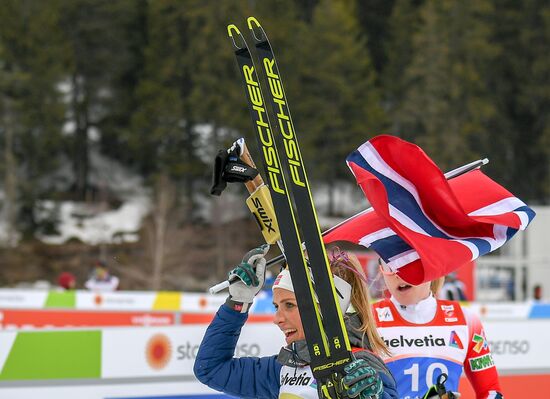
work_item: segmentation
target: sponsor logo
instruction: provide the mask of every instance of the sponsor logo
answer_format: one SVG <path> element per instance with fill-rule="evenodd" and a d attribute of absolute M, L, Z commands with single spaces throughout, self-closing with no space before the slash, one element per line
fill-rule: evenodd
<path fill-rule="evenodd" d="M 261 202 L 261 198 L 253 198 L 252 202 L 256 209 L 258 218 L 260 219 L 265 227 L 268 231 L 269 232 L 275 233 L 276 232 L 274 228 L 273 227 L 273 221 L 271 217 L 269 216 Z"/>
<path fill-rule="evenodd" d="M 484 336 L 484 335 L 473 334 L 475 335 L 472 338 L 472 342 L 476 343 L 475 344 L 473 348 L 473 349 L 476 353 L 480 353 L 483 349 L 484 350 L 488 348 L 488 344 Z"/>
<path fill-rule="evenodd" d="M 447 346 L 444 338 L 434 337 L 430 334 L 429 336 L 425 336 L 420 338 L 407 338 L 402 335 L 399 336 L 399 338 L 385 339 L 383 336 L 382 338 L 386 344 L 386 346 L 395 348 L 404 347 L 434 347 Z"/>
<path fill-rule="evenodd" d="M 301 159 L 288 108 L 284 96 L 284 92 L 280 78 L 276 71 L 275 61 L 264 57 L 263 62 L 264 68 L 267 76 L 270 89 L 274 102 L 278 108 L 276 115 L 279 125 L 280 131 L 283 137 L 285 152 L 288 159 L 290 174 L 293 181 L 297 186 L 305 187 L 305 178 Z"/>
<path fill-rule="evenodd" d="M 136 304 L 136 299 L 128 295 L 124 295 L 114 293 L 110 294 L 94 294 L 93 301 L 96 306 L 123 306 L 127 305 L 131 306 Z"/>
<path fill-rule="evenodd" d="M 170 341 L 166 335 L 162 334 L 154 334 L 148 341 L 146 345 L 146 349 L 145 353 L 147 362 L 152 369 L 159 370 L 163 369 L 167 364 L 171 358 L 172 354 L 172 346 Z"/>
<path fill-rule="evenodd" d="M 530 343 L 526 340 L 501 340 L 497 341 L 493 341 L 489 342 L 487 346 L 490 347 L 492 352 L 498 355 L 518 355 L 527 354 L 530 349 Z"/>
<path fill-rule="evenodd" d="M 453 317 L 454 315 L 454 305 L 441 305 L 441 308 L 447 317 Z"/>
<path fill-rule="evenodd" d="M 295 373 L 285 373 L 287 374 L 281 376 L 281 385 L 298 386 L 307 386 L 311 383 L 312 377 L 308 376 L 306 372 L 303 373 L 297 376 Z"/>
<path fill-rule="evenodd" d="M 267 114 L 260 89 L 259 84 L 255 79 L 255 70 L 253 66 L 244 65 L 242 69 L 243 75 L 246 81 L 248 96 L 252 108 L 256 113 L 255 120 L 258 136 L 262 144 L 263 156 L 268 172 L 268 176 L 271 187 L 274 191 L 285 195 L 285 189 L 281 171 L 275 147 L 274 146 L 272 133 L 267 118 Z"/>
<path fill-rule="evenodd" d="M 231 169 L 231 171 L 233 171 L 243 173 L 248 169 L 246 168 L 241 166 L 233 165 Z"/>
<path fill-rule="evenodd" d="M 494 362 L 492 357 L 490 353 L 475 358 L 469 359 L 470 367 L 473 372 L 477 372 L 490 368 L 494 366 Z"/>
<path fill-rule="evenodd" d="M 188 342 L 184 344 L 178 345 L 176 349 L 177 354 L 176 360 L 194 360 L 199 349 L 199 345 Z M 238 344 L 235 350 L 235 357 L 258 357 L 260 354 L 260 345 L 256 343 L 248 344 L 244 343 L 242 344 Z"/>
<path fill-rule="evenodd" d="M 464 347 L 458 335 L 455 331 L 451 331 L 450 339 L 449 342 L 449 346 L 460 349 L 464 349 Z"/>
<path fill-rule="evenodd" d="M 0 294 L 0 303 L 4 303 L 5 302 L 9 304 L 19 303 L 23 303 L 27 300 L 26 299 L 25 295 L 11 294 Z"/>
<path fill-rule="evenodd" d="M 131 318 L 131 324 L 137 325 L 150 326 L 164 326 L 173 324 L 173 319 L 169 316 L 160 316 L 148 314 L 142 314 L 144 315 L 135 316 Z"/>
<path fill-rule="evenodd" d="M 337 366 L 350 362 L 351 359 L 349 358 L 344 358 L 346 359 L 342 359 L 335 362 L 331 362 L 318 366 L 314 368 L 313 369 L 314 373 L 316 371 L 320 371 Z"/>
<path fill-rule="evenodd" d="M 208 304 L 208 302 L 207 298 L 203 297 L 202 297 L 200 298 L 199 299 L 199 307 L 202 309 L 206 308 Z"/>
<path fill-rule="evenodd" d="M 390 308 L 388 307 L 384 307 L 382 308 L 376 308 L 379 321 L 383 322 L 384 321 L 393 321 L 394 319 Z"/>
<path fill-rule="evenodd" d="M 449 322 L 449 323 L 458 321 L 458 319 L 455 314 L 455 312 L 454 305 L 441 305 L 441 309 L 442 309 L 445 315 L 445 319 L 444 317 L 445 322 Z"/>

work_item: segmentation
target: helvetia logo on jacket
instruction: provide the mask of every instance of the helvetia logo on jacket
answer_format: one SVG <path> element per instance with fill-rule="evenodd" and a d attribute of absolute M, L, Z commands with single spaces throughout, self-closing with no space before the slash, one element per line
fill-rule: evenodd
<path fill-rule="evenodd" d="M 287 373 L 281 376 L 281 385 L 298 386 L 307 386 L 311 383 L 312 377 L 308 376 L 306 372 L 296 375 L 293 373 Z"/>
<path fill-rule="evenodd" d="M 444 338 L 434 337 L 430 334 L 431 335 L 417 338 L 408 338 L 401 335 L 398 338 L 386 339 L 382 337 L 387 347 L 393 348 L 406 347 L 432 347 L 447 346 Z"/>
<path fill-rule="evenodd" d="M 172 354 L 172 346 L 170 340 L 163 334 L 155 334 L 147 341 L 145 353 L 147 362 L 151 368 L 156 370 L 160 370 L 164 368 L 167 364 L 171 358 Z"/>

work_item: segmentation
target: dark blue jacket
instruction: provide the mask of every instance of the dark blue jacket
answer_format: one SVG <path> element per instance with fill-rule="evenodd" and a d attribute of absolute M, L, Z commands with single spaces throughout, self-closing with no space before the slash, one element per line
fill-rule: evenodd
<path fill-rule="evenodd" d="M 194 373 L 198 380 L 211 388 L 229 395 L 245 398 L 273 399 L 278 398 L 280 385 L 280 373 L 282 366 L 276 359 L 276 355 L 261 358 L 253 357 L 234 358 L 234 353 L 241 329 L 248 317 L 247 313 L 239 313 L 222 304 L 207 330 L 198 351 L 194 366 Z M 384 386 L 384 392 L 380 399 L 398 399 L 395 383 L 392 376 L 380 373 Z"/>

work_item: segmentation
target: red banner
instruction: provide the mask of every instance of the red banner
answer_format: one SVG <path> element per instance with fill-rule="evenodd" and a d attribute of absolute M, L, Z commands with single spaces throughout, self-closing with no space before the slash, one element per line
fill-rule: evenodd
<path fill-rule="evenodd" d="M 174 313 L 166 312 L 106 312 L 59 310 L 0 310 L 0 329 L 23 329 L 44 328 L 77 327 L 128 326 L 164 326 L 173 325 L 176 319 Z"/>

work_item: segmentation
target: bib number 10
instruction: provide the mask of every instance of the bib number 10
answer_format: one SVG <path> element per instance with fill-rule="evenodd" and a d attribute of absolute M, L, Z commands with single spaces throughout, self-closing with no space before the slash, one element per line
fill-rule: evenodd
<path fill-rule="evenodd" d="M 411 382 L 410 389 L 414 392 L 418 392 L 421 387 L 419 386 L 421 377 L 425 377 L 425 386 L 421 388 L 423 392 L 428 388 L 435 384 L 435 379 L 442 373 L 449 374 L 448 370 L 445 364 L 436 362 L 429 364 L 424 375 L 421 375 L 419 369 L 419 364 L 417 363 L 412 364 L 410 368 L 404 370 L 403 373 L 411 376 Z"/>

